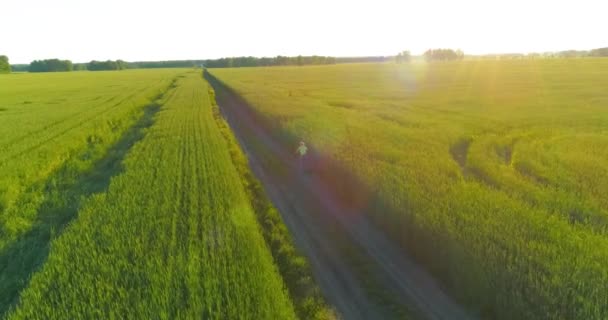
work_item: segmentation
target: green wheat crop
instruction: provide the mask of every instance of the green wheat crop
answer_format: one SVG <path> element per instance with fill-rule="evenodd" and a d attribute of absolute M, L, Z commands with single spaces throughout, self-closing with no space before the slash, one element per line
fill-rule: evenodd
<path fill-rule="evenodd" d="M 43 318 L 48 319 L 259 319 L 295 319 L 294 309 L 262 235 L 240 177 L 232 162 L 227 143 L 215 121 L 206 84 L 198 71 L 181 76 L 160 102 L 164 104 L 155 116 L 154 123 L 142 129 L 144 136 L 127 153 L 121 172 L 112 178 L 107 191 L 94 194 L 84 202 L 78 216 L 52 244 L 48 258 L 39 272 L 35 273 L 26 289 L 22 292 L 18 305 L 8 315 L 9 319 Z"/>
<path fill-rule="evenodd" d="M 281 130 L 290 144 L 285 148 L 295 148 L 298 139 L 303 139 L 355 174 L 378 200 L 369 204 L 369 216 L 394 239 L 402 243 L 447 286 L 455 297 L 473 307 L 484 317 L 507 319 L 605 319 L 608 315 L 608 126 L 608 59 L 558 59 L 518 61 L 471 61 L 436 63 L 338 65 L 334 66 L 216 69 L 209 70 L 214 76 L 243 96 L 270 125 Z"/>

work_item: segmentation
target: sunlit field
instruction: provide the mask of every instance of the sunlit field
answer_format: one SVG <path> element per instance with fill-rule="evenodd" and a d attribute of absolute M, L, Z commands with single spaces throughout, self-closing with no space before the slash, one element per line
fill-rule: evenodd
<path fill-rule="evenodd" d="M 230 158 L 225 142 L 213 120 L 206 88 L 200 73 L 191 73 L 176 83 L 177 89 L 169 92 L 165 105 L 144 139 L 135 145 L 125 160 L 124 173 L 111 181 L 108 192 L 91 197 L 82 207 L 79 217 L 53 245 L 51 254 L 43 269 L 33 279 L 22 295 L 20 307 L 8 318 L 64 318 L 125 317 L 150 318 L 159 317 L 191 319 L 206 318 L 290 319 L 295 317 L 292 305 L 284 290 L 282 281 L 261 236 L 252 210 Z"/>
<path fill-rule="evenodd" d="M 164 70 L 160 71 L 135 71 L 120 73 L 107 73 L 89 74 L 85 73 L 27 74 L 3 75 L 0 79 L 0 207 L 10 218 L 9 225 L 3 224 L 3 235 L 24 232 L 30 225 L 28 214 L 22 211 L 16 213 L 11 210 L 19 196 L 25 192 L 33 192 L 27 188 L 33 183 L 44 180 L 68 158 L 86 147 L 91 147 L 92 151 L 98 151 L 118 138 L 124 129 L 131 124 L 144 107 L 165 90 L 179 70 Z M 91 158 L 100 155 L 92 153 L 85 156 Z M 0 248 L 4 243 L 4 236 L 0 241 Z"/>
<path fill-rule="evenodd" d="M 27 282 L 29 275 L 43 262 L 48 250 L 47 244 L 51 237 L 60 232 L 65 224 L 76 215 L 80 197 L 103 188 L 106 183 L 106 177 L 113 171 L 112 161 L 108 161 L 107 168 L 94 168 L 106 154 L 112 145 L 118 146 L 108 158 L 116 158 L 125 148 L 121 137 L 144 113 L 143 109 L 169 88 L 174 77 L 184 70 L 158 70 L 92 74 L 88 73 L 23 74 L 1 75 L 0 83 L 0 314 L 4 313 Z M 85 184 L 81 183 L 83 173 L 96 170 L 98 175 Z"/>
<path fill-rule="evenodd" d="M 1 149 L 0 179 L 0 319 L 95 319 L 99 318 L 232 319 L 330 319 L 334 317 L 311 277 L 307 262 L 295 249 L 279 215 L 260 190 L 228 128 L 218 114 L 212 91 L 203 78 L 201 69 L 162 69 L 95 73 L 15 74 L 0 77 L 0 145 Z M 258 221 L 272 222 L 262 227 Z"/>
<path fill-rule="evenodd" d="M 273 126 L 296 146 L 298 138 L 335 159 L 367 185 L 372 194 L 369 213 L 374 221 L 437 276 L 453 295 L 483 316 L 505 319 L 535 318 L 604 319 L 608 314 L 608 138 L 608 59 L 584 59 L 473 61 L 399 64 L 372 64 L 298 67 L 211 69 L 210 73 L 241 95 Z"/>

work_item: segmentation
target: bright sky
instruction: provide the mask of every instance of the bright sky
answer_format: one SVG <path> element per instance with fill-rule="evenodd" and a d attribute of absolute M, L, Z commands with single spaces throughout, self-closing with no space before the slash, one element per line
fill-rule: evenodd
<path fill-rule="evenodd" d="M 175 0 L 168 1 L 100 0 L 1 0 L 0 5 L 0 54 L 8 55 L 11 63 L 28 63 L 33 59 L 56 58 L 69 59 L 75 62 L 86 62 L 93 59 L 155 60 L 199 59 L 233 56 L 320 55 L 343 56 L 392 55 L 404 49 L 418 54 L 429 48 L 460 48 L 466 53 L 538 52 L 571 49 L 589 49 L 608 46 L 607 20 L 608 0 L 421 0 L 417 1 L 371 0 Z"/>

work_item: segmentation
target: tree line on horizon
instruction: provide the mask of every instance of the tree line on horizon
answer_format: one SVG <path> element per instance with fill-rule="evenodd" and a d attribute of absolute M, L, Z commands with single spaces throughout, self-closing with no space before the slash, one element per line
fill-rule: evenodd
<path fill-rule="evenodd" d="M 122 70 L 130 67 L 128 62 L 121 60 L 116 60 L 98 61 L 94 60 L 87 63 L 73 63 L 69 60 L 53 59 L 45 59 L 43 60 L 35 60 L 29 64 L 20 64 L 12 65 L 12 71 L 17 72 L 58 72 L 81 71 L 87 70 L 91 71 L 114 70 Z"/>
<path fill-rule="evenodd" d="M 46 72 L 79 71 L 87 70 L 91 71 L 137 69 L 158 68 L 188 68 L 197 67 L 220 68 L 275 66 L 288 66 L 321 65 L 347 63 L 360 63 L 393 61 L 397 63 L 404 63 L 409 62 L 415 57 L 408 51 L 403 51 L 394 56 L 341 57 L 319 56 L 299 56 L 253 57 L 232 57 L 216 59 L 184 60 L 148 61 L 127 62 L 122 60 L 91 61 L 87 63 L 73 63 L 69 60 L 53 59 L 35 60 L 28 64 L 18 64 L 10 65 L 7 55 L 0 55 L 0 73 L 21 72 Z M 563 58 L 608 57 L 608 47 L 586 50 L 569 50 L 556 52 L 534 53 L 524 54 L 516 53 L 480 55 L 466 57 L 478 59 L 510 59 Z M 445 49 L 429 49 L 423 53 L 422 57 L 427 61 L 451 61 L 464 59 L 465 55 L 461 50 Z"/>
<path fill-rule="evenodd" d="M 406 51 L 399 52 L 395 57 L 395 62 L 397 63 L 410 62 L 412 57 L 410 51 L 404 50 Z"/>
<path fill-rule="evenodd" d="M 113 70 L 123 70 L 129 68 L 129 67 L 128 63 L 122 60 L 118 60 L 114 61 L 112 60 L 102 61 L 98 61 L 94 60 L 86 64 L 86 70 L 92 71 Z"/>
<path fill-rule="evenodd" d="M 35 60 L 30 63 L 28 70 L 30 72 L 52 72 L 73 71 L 73 64 L 70 60 L 50 59 L 44 60 Z"/>
<path fill-rule="evenodd" d="M 604 57 L 608 57 L 608 47 L 603 47 L 590 50 L 567 50 L 555 52 L 534 52 L 526 54 L 519 53 L 501 54 L 492 54 L 480 56 L 480 58 L 491 59 L 540 59 L 563 58 L 569 58 Z"/>
<path fill-rule="evenodd" d="M 373 56 L 351 57 L 312 56 L 294 56 L 290 57 L 286 56 L 268 57 L 261 57 L 261 58 L 249 56 L 250 57 L 231 57 L 225 58 L 204 60 L 203 62 L 205 67 L 212 68 L 225 68 L 248 67 L 288 66 L 319 65 L 339 64 L 348 63 L 360 63 L 383 62 L 391 61 L 394 57 L 390 56 Z"/>
<path fill-rule="evenodd" d="M 382 62 L 390 60 L 391 57 L 378 56 L 366 57 L 344 57 L 340 58 L 325 56 L 299 56 L 291 57 L 283 56 L 258 58 L 249 56 L 251 57 L 233 57 L 216 59 L 194 60 L 143 61 L 127 62 L 122 60 L 92 61 L 88 63 L 73 63 L 68 60 L 51 59 L 41 60 L 36 60 L 29 64 L 23 64 L 13 65 L 13 71 L 20 72 L 45 72 L 68 71 L 78 71 L 87 70 L 91 71 L 112 70 L 156 68 L 184 68 L 201 67 L 218 68 L 241 67 L 278 66 L 301 65 L 316 65 L 359 62 Z"/>
<path fill-rule="evenodd" d="M 423 53 L 423 57 L 428 61 L 449 61 L 460 60 L 464 59 L 464 53 L 462 50 L 444 49 L 429 49 Z"/>
<path fill-rule="evenodd" d="M 269 57 L 265 57 L 259 58 L 250 56 L 248 57 L 232 57 L 209 60 L 205 60 L 205 67 L 214 68 L 248 67 L 268 66 L 313 65 L 336 64 L 336 58 L 327 56 L 301 56 L 289 57 L 285 56 Z"/>

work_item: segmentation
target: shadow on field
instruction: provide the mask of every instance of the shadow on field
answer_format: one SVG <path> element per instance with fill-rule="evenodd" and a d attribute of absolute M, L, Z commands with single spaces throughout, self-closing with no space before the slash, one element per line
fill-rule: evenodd
<path fill-rule="evenodd" d="M 71 165 L 69 161 L 54 173 L 42 184 L 44 192 L 45 201 L 40 205 L 37 211 L 37 218 L 30 231 L 20 237 L 0 252 L 0 319 L 4 318 L 9 310 L 17 304 L 20 293 L 28 284 L 33 273 L 37 271 L 46 260 L 50 249 L 50 242 L 62 232 L 71 220 L 75 218 L 82 203 L 91 194 L 101 192 L 107 189 L 113 176 L 120 174 L 123 170 L 122 161 L 132 146 L 146 135 L 146 129 L 154 123 L 154 117 L 161 107 L 160 101 L 163 95 L 159 95 L 153 103 L 145 107 L 143 114 L 136 123 L 125 132 L 117 142 L 108 149 L 104 156 L 93 164 L 90 170 L 83 172 L 78 172 L 77 166 Z M 80 159 L 85 160 L 94 145 L 80 155 Z"/>
<path fill-rule="evenodd" d="M 358 220 L 363 212 L 369 209 L 369 204 L 374 202 L 369 189 L 351 173 L 332 159 L 310 145 L 305 162 L 300 173 L 297 167 L 298 160 L 294 150 L 300 140 L 274 124 L 256 112 L 242 97 L 208 73 L 203 74 L 214 89 L 220 110 L 238 139 L 242 148 L 248 155 L 249 164 L 267 190 L 270 197 L 280 212 L 283 221 L 294 237 L 294 242 L 311 263 L 315 280 L 321 288 L 324 296 L 344 319 L 366 319 L 375 318 L 398 319 L 409 318 L 416 312 L 408 306 L 402 303 L 392 289 L 384 286 L 361 248 L 350 239 L 349 235 L 337 218 L 317 205 L 319 199 L 309 195 L 304 181 L 313 174 L 324 184 L 325 197 L 338 204 L 340 213 L 349 220 Z M 273 185 L 282 190 L 271 191 Z M 286 203 L 278 202 L 277 198 L 285 199 Z M 297 201 L 290 198 L 289 194 L 293 194 Z M 300 201 L 311 205 L 301 206 Z M 264 137 L 271 137 L 271 141 Z"/>
<path fill-rule="evenodd" d="M 404 225 L 392 221 L 396 214 L 392 214 L 374 190 L 328 154 L 323 153 L 310 146 L 305 165 L 300 170 L 295 152 L 299 139 L 260 114 L 237 93 L 212 75 L 206 72 L 205 77 L 215 90 L 216 99 L 222 113 L 248 157 L 249 165 L 275 206 L 279 211 L 297 246 L 308 258 L 315 280 L 321 288 L 325 297 L 344 319 L 475 319 L 467 311 L 450 298 L 433 278 L 411 258 L 418 252 L 411 252 L 389 240 L 387 235 L 392 232 L 402 238 L 412 238 L 412 242 L 420 243 L 415 234 L 405 228 L 411 224 Z"/>

